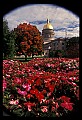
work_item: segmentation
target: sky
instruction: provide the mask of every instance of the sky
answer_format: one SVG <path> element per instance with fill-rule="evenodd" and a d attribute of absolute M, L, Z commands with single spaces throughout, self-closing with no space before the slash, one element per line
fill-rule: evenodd
<path fill-rule="evenodd" d="M 40 30 L 38 31 L 42 32 L 43 27 L 46 23 L 47 22 L 47 18 L 49 19 L 51 24 L 52 24 L 55 34 L 55 36 L 56 38 L 61 37 L 72 37 L 77 36 L 75 37 L 79 36 L 79 17 L 70 11 L 64 8 L 60 7 L 56 5 L 48 4 L 29 4 L 31 5 L 27 5 L 20 7 L 17 8 L 12 11 L 11 11 L 4 16 L 3 15 L 3 19 L 6 19 L 8 22 L 8 26 L 10 30 L 12 30 L 17 27 L 20 23 L 28 23 L 26 24 L 31 23 L 29 24 L 34 25 Z"/>

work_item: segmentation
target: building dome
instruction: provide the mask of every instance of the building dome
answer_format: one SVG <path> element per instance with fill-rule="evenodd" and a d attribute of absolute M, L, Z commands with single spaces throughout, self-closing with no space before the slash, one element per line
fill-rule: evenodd
<path fill-rule="evenodd" d="M 47 24 L 44 25 L 43 29 L 53 29 L 53 26 L 50 24 L 48 18 L 47 20 Z"/>

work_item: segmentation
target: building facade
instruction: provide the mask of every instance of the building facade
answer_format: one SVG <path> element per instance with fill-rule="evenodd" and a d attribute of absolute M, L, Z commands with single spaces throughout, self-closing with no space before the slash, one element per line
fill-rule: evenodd
<path fill-rule="evenodd" d="M 48 56 L 49 52 L 49 46 L 51 49 L 52 44 L 51 46 L 52 41 L 54 41 L 55 36 L 54 38 L 55 33 L 54 32 L 53 27 L 50 22 L 48 18 L 47 21 L 47 22 L 44 26 L 42 31 L 42 35 L 44 43 L 43 45 L 44 53 L 45 56 Z"/>
<path fill-rule="evenodd" d="M 53 52 L 54 55 L 57 50 L 63 51 L 66 55 L 67 56 L 69 57 L 70 55 L 71 57 L 74 56 L 78 57 L 79 55 L 79 39 L 77 38 L 72 38 L 75 40 L 73 40 L 70 38 L 56 38 L 55 40 L 55 33 L 53 27 L 49 21 L 47 18 L 47 22 L 44 26 L 42 31 L 42 35 L 44 43 L 43 46 L 44 52 L 44 56 L 50 57 L 49 56 L 50 52 Z M 70 43 L 70 44 L 68 47 L 67 44 Z M 70 51 L 71 49 L 71 53 Z"/>
<path fill-rule="evenodd" d="M 44 26 L 42 31 L 42 35 L 44 42 L 44 44 L 51 42 L 53 39 L 54 41 L 54 33 L 55 35 L 53 28 L 53 27 L 49 21 L 49 19 L 47 19 L 47 22 Z"/>

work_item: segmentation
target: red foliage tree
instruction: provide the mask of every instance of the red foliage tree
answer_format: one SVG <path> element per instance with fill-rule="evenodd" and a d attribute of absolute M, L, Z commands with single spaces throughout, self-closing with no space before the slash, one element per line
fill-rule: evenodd
<path fill-rule="evenodd" d="M 42 50 L 42 46 L 43 42 L 42 37 L 40 31 L 36 28 L 38 27 L 25 23 L 21 24 L 20 24 L 13 30 L 15 31 L 17 35 L 16 44 L 18 48 L 18 52 L 20 52 L 25 55 L 26 60 L 27 59 L 27 55 L 30 56 L 28 55 L 32 55 L 32 56 L 36 54 L 41 54 Z"/>

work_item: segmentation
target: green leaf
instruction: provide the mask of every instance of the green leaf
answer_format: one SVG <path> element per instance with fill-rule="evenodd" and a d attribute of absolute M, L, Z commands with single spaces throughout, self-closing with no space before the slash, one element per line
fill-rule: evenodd
<path fill-rule="evenodd" d="M 27 101 L 26 98 L 22 97 L 20 97 L 20 101 L 21 100 L 26 102 Z"/>
<path fill-rule="evenodd" d="M 25 117 L 29 117 L 30 116 L 30 112 L 28 110 L 25 114 Z"/>
<path fill-rule="evenodd" d="M 17 106 L 16 105 L 12 105 L 11 107 L 11 111 L 14 111 L 12 110 L 16 109 Z"/>
<path fill-rule="evenodd" d="M 14 108 L 13 113 L 21 116 L 21 115 L 23 112 L 23 110 L 21 109 L 15 109 Z"/>
<path fill-rule="evenodd" d="M 52 117 L 56 117 L 55 113 L 52 113 Z"/>

